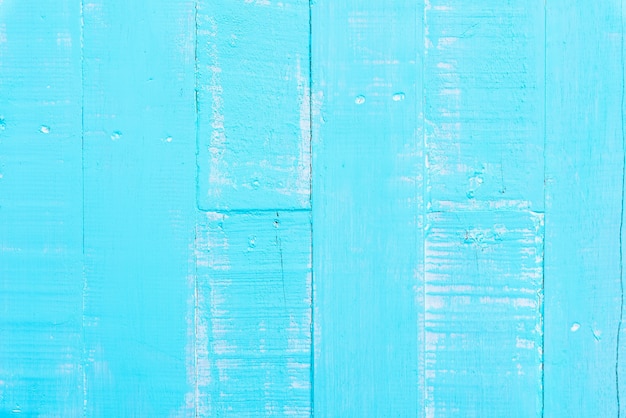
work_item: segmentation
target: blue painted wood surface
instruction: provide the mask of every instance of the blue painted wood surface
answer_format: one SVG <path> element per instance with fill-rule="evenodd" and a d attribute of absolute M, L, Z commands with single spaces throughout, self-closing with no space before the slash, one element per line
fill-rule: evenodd
<path fill-rule="evenodd" d="M 625 367 L 626 351 L 624 333 L 618 340 L 623 311 L 622 229 L 624 212 L 624 71 L 623 2 L 613 1 L 599 3 L 582 8 L 569 8 L 566 1 L 548 2 L 546 21 L 546 191 L 545 326 L 545 416 L 626 416 Z"/>
<path fill-rule="evenodd" d="M 314 375 L 314 411 L 317 416 L 416 416 L 423 409 L 424 371 L 420 369 L 423 358 L 423 237 L 424 175 L 422 135 L 422 26 L 415 24 L 423 19 L 419 3 L 409 0 L 396 2 L 393 7 L 383 2 L 363 2 L 355 0 L 344 2 L 318 1 L 312 6 L 313 94 L 316 117 L 313 134 L 313 191 Z"/>
<path fill-rule="evenodd" d="M 192 249 L 195 241 L 195 80 L 194 3 L 188 0 L 163 3 L 122 3 L 101 0 L 84 3 L 82 9 L 83 163 L 84 311 L 83 328 L 85 415 L 97 417 L 130 416 L 183 416 L 193 413 L 193 302 L 195 268 Z"/>
<path fill-rule="evenodd" d="M 265 416 L 370 417 L 626 417 L 623 257 L 624 181 L 624 0 L 598 2 L 461 0 L 385 1 L 276 0 L 72 1 L 0 0 L 0 417 L 254 417 Z"/>
<path fill-rule="evenodd" d="M 543 84 L 544 10 L 542 1 L 513 2 L 483 1 L 470 4 L 461 1 L 431 0 L 425 10 L 425 47 L 424 83 L 427 208 L 425 251 L 425 340 L 426 416 L 517 417 L 542 416 L 542 351 L 543 195 Z"/>

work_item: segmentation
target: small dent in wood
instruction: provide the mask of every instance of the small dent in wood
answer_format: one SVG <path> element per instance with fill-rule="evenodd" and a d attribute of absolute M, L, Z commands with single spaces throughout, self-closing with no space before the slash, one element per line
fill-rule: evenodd
<path fill-rule="evenodd" d="M 392 100 L 397 102 L 402 101 L 405 99 L 405 94 L 401 92 L 398 92 L 394 94 L 393 93 Z"/>

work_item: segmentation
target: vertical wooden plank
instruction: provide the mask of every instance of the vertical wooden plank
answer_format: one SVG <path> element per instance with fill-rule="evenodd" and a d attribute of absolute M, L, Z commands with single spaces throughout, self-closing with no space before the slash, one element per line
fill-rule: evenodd
<path fill-rule="evenodd" d="M 527 3 L 502 2 L 498 0 L 486 0 L 469 4 L 460 0 L 430 0 L 425 11 L 425 116 L 427 120 L 428 194 L 430 211 L 513 210 L 542 212 L 544 205 L 543 173 L 544 71 L 544 55 L 543 4 L 541 0 L 533 0 Z"/>
<path fill-rule="evenodd" d="M 266 416 L 310 416 L 311 300 L 310 254 L 311 250 L 310 211 L 309 24 L 308 2 L 303 0 L 257 1 L 200 0 L 198 4 L 198 97 L 198 208 L 204 212 L 199 215 L 196 247 L 198 263 L 197 310 L 197 416 L 251 417 Z"/>
<path fill-rule="evenodd" d="M 467 417 L 541 417 L 541 331 L 540 300 L 543 254 L 543 214 L 508 211 L 473 212 L 435 212 L 429 214 L 426 237 L 426 312 L 425 316 L 426 360 L 426 415 L 430 417 L 462 416 Z"/>
<path fill-rule="evenodd" d="M 82 231 L 81 138 L 80 5 L 76 2 L 19 1 L 15 2 L 0 2 L 0 416 L 81 416 L 83 407 L 82 316 L 81 235 Z"/>
<path fill-rule="evenodd" d="M 523 417 L 540 416 L 542 412 L 542 324 L 541 313 L 543 246 L 543 108 L 544 104 L 543 65 L 544 42 L 542 1 L 506 2 L 491 0 L 470 3 L 457 0 L 429 0 L 425 13 L 425 121 L 426 133 L 428 209 L 425 249 L 425 336 L 426 416 L 431 417 Z"/>
<path fill-rule="evenodd" d="M 86 414 L 95 417 L 147 416 L 194 416 L 194 392 L 193 293 L 195 209 L 195 10 L 193 0 L 116 2 L 94 0 L 84 3 L 84 137 L 86 289 L 85 312 L 87 367 Z"/>
<path fill-rule="evenodd" d="M 321 101 L 313 138 L 313 244 L 314 304 L 314 414 L 323 417 L 423 416 L 423 389 L 419 371 L 423 341 L 420 332 L 423 251 L 421 233 L 423 153 L 420 115 L 422 111 L 422 3 L 413 1 L 336 1 L 320 0 L 312 3 L 313 82 L 316 102 Z"/>
<path fill-rule="evenodd" d="M 623 57 L 622 6 L 619 0 L 582 4 L 558 0 L 551 0 L 547 2 L 546 26 L 547 32 L 546 71 L 547 83 L 546 193 L 545 324 L 545 416 L 624 416 L 626 405 L 623 335 L 621 347 L 617 347 L 617 335 L 620 310 L 621 241 L 620 234 L 623 205 Z M 618 411 L 617 380 L 617 349 L 621 349 L 620 366 L 621 411 Z"/>
<path fill-rule="evenodd" d="M 198 170 L 198 205 L 201 210 L 308 208 L 310 183 L 309 108 L 308 92 L 309 84 L 309 9 L 307 0 L 248 0 L 235 2 L 226 0 L 199 0 L 198 31 L 198 97 L 199 101 Z"/>
<path fill-rule="evenodd" d="M 308 212 L 295 211 L 224 213 L 210 212 L 202 215 L 198 225 L 198 337 L 198 415 L 228 417 L 289 416 L 306 417 L 311 415 L 310 400 L 311 313 L 310 306 L 310 216 Z"/>

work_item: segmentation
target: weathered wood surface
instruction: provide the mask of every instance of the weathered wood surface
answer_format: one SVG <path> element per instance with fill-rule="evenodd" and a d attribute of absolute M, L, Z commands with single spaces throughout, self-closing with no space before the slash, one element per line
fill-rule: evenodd
<path fill-rule="evenodd" d="M 282 416 L 353 417 L 626 417 L 623 257 L 624 181 L 624 1 L 585 2 L 545 1 L 376 0 L 335 2 L 328 0 L 20 1 L 0 0 L 0 416 L 59 417 L 202 416 L 235 417 Z"/>

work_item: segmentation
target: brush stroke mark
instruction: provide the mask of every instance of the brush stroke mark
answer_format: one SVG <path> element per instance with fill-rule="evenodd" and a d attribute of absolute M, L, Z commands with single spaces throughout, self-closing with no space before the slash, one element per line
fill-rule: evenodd
<path fill-rule="evenodd" d="M 543 215 L 539 213 L 510 211 L 488 212 L 473 211 L 462 213 L 439 212 L 428 214 L 425 266 L 426 296 L 425 295 L 427 417 L 455 415 L 461 413 L 467 416 L 500 416 L 504 413 L 517 417 L 540 416 L 540 382 L 542 351 L 541 342 L 541 289 L 543 241 Z M 508 409 L 515 404 L 515 410 Z"/>

